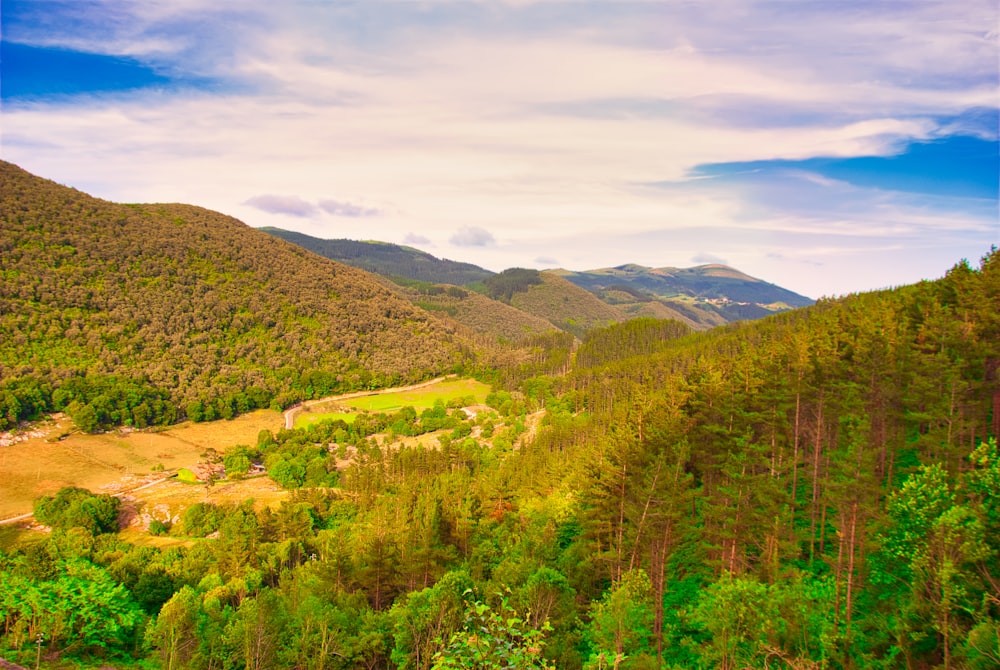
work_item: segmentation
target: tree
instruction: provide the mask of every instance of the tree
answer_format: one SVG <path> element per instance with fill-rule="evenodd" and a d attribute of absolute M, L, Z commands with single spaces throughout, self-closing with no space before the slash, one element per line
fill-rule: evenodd
<path fill-rule="evenodd" d="M 654 620 L 654 614 L 651 600 L 652 586 L 649 578 L 643 570 L 631 570 L 624 573 L 592 608 L 592 617 L 588 632 L 592 653 L 585 667 L 595 669 L 612 667 L 617 670 L 628 658 L 650 652 L 649 646 Z"/>
<path fill-rule="evenodd" d="M 445 648 L 434 655 L 433 670 L 554 670 L 554 666 L 543 658 L 544 634 L 552 628 L 546 623 L 539 629 L 531 628 L 524 617 L 518 615 L 510 605 L 506 596 L 501 596 L 495 608 L 478 600 L 472 600 L 467 604 L 465 621 L 461 630 L 452 634 Z"/>
<path fill-rule="evenodd" d="M 34 507 L 35 517 L 44 524 L 57 528 L 67 529 L 80 526 L 93 534 L 117 532 L 118 528 L 118 515 L 121 502 L 118 498 L 107 494 L 93 494 L 88 490 L 76 487 L 65 487 L 53 496 L 46 496 L 36 500 Z"/>
<path fill-rule="evenodd" d="M 193 655 L 198 647 L 197 625 L 200 612 L 201 597 L 191 586 L 184 586 L 164 604 L 154 622 L 146 631 L 146 643 L 159 650 L 164 663 L 164 670 L 174 670 L 182 667 Z"/>

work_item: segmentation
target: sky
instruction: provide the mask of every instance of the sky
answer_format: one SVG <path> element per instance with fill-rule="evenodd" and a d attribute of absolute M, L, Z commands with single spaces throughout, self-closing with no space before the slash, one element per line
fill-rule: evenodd
<path fill-rule="evenodd" d="M 835 296 L 938 278 L 963 258 L 974 266 L 1000 239 L 1000 191 L 998 3 L 994 0 L 697 0 L 340 0 L 3 0 L 0 51 L 0 158 L 41 176 L 115 202 L 187 202 L 229 214 L 254 227 L 273 226 L 320 237 L 387 241 L 498 271 L 508 267 L 594 269 L 632 263 L 661 268 L 721 263 L 810 297 Z"/>

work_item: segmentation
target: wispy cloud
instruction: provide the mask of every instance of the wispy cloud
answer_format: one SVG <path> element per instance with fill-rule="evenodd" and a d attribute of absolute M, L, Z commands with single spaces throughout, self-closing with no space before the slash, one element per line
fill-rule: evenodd
<path fill-rule="evenodd" d="M 330 200 L 321 200 L 318 204 L 319 208 L 329 214 L 336 216 L 354 218 L 360 218 L 377 216 L 381 213 L 378 209 L 366 207 L 342 201 Z"/>
<path fill-rule="evenodd" d="M 405 244 L 426 245 L 430 244 L 431 240 L 425 236 L 414 233 L 407 233 L 403 239 Z"/>
<path fill-rule="evenodd" d="M 893 160 L 914 145 L 962 135 L 995 140 L 998 78 L 996 25 L 1000 11 L 992 0 L 968 0 L 960 10 L 946 1 L 787 3 L 734 0 L 718 5 L 670 2 L 451 1 L 332 3 L 225 0 L 38 2 L 4 2 L 4 40 L 127 58 L 169 83 L 136 91 L 17 101 L 3 108 L 3 157 L 39 174 L 116 201 L 186 201 L 217 209 L 258 225 L 293 225 L 307 234 L 370 237 L 353 219 L 378 215 L 380 237 L 439 245 L 450 255 L 496 270 L 556 254 L 568 268 L 585 269 L 630 262 L 677 266 L 702 253 L 725 258 L 740 269 L 815 296 L 899 282 L 915 273 L 914 263 L 975 256 L 996 240 L 996 198 L 966 198 L 940 191 L 947 178 L 907 190 L 817 167 L 816 158 Z M 867 248 L 884 250 L 870 272 L 855 271 Z M 766 254 L 822 260 L 823 266 L 775 263 Z M 958 160 L 951 156 L 932 169 L 947 177 Z M 696 170 L 717 165 L 740 167 L 744 173 Z M 933 230 L 948 231 L 939 245 Z"/>
<path fill-rule="evenodd" d="M 698 253 L 691 258 L 691 262 L 698 265 L 705 264 L 716 264 L 729 265 L 728 261 L 724 258 L 710 253 Z"/>
<path fill-rule="evenodd" d="M 451 244 L 460 247 L 487 247 L 495 245 L 496 241 L 492 233 L 482 228 L 474 226 L 466 226 L 457 231 L 450 239 Z"/>
<path fill-rule="evenodd" d="M 297 196 L 260 195 L 247 200 L 243 203 L 267 213 L 288 215 L 298 217 L 307 217 L 315 215 L 317 211 L 317 207 Z"/>

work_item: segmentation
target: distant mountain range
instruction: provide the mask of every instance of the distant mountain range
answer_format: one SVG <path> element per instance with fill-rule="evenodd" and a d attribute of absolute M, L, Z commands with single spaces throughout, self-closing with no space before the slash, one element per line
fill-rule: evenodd
<path fill-rule="evenodd" d="M 523 287 L 516 298 L 507 295 L 506 303 L 552 324 L 557 328 L 578 334 L 593 326 L 617 322 L 640 316 L 677 319 L 696 329 L 704 329 L 735 321 L 761 318 L 774 313 L 813 304 L 812 299 L 748 275 L 726 265 L 713 264 L 687 268 L 651 268 L 633 264 L 586 271 L 549 270 L 538 273 L 545 279 Z M 403 286 L 413 287 L 420 284 L 461 286 L 489 294 L 484 282 L 497 274 L 472 264 L 437 258 L 417 249 L 383 242 L 344 240 L 326 240 L 275 228 L 262 228 L 265 232 L 289 241 L 324 257 L 380 274 Z M 424 306 L 433 304 L 458 316 L 459 311 L 440 291 L 433 295 L 417 286 Z M 572 291 L 566 284 L 584 289 L 586 293 Z M 603 305 L 596 307 L 594 296 Z M 531 332 L 537 328 L 524 326 Z"/>

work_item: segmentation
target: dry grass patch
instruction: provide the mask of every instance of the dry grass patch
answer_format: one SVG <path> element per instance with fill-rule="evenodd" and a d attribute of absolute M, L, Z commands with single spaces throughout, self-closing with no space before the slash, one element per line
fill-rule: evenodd
<path fill-rule="evenodd" d="M 31 512 L 33 501 L 40 496 L 52 494 L 66 486 L 78 486 L 94 491 L 121 491 L 141 485 L 144 477 L 156 474 L 154 469 L 172 470 L 197 464 L 206 450 L 211 447 L 220 453 L 237 444 L 255 444 L 260 429 L 279 430 L 283 424 L 282 414 L 268 410 L 260 410 L 231 420 L 202 423 L 184 423 L 163 432 L 113 432 L 96 435 L 71 434 L 63 440 L 49 441 L 74 429 L 71 421 L 63 416 L 41 427 L 44 437 L 35 437 L 0 449 L 0 519 Z"/>
<path fill-rule="evenodd" d="M 201 484 L 189 484 L 172 479 L 125 496 L 121 521 L 128 526 L 120 532 L 121 537 L 134 544 L 164 548 L 176 546 L 191 546 L 196 540 L 171 535 L 157 536 L 147 534 L 148 526 L 152 519 L 173 524 L 179 523 L 185 510 L 196 503 L 208 503 L 223 506 L 233 506 L 252 498 L 255 508 L 259 510 L 265 507 L 277 509 L 283 501 L 289 498 L 290 492 L 281 488 L 268 477 L 255 477 L 247 479 L 217 482 L 213 485 Z"/>

